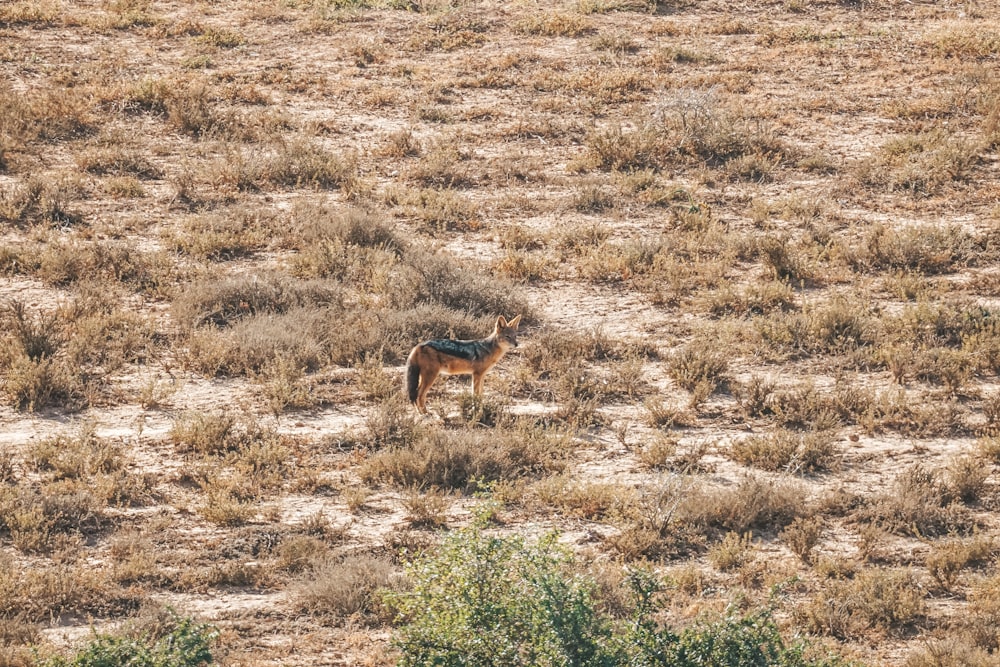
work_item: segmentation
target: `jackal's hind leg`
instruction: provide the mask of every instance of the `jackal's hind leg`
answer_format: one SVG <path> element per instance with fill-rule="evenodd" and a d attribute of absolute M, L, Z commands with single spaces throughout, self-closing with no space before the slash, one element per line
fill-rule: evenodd
<path fill-rule="evenodd" d="M 439 370 L 435 369 L 421 369 L 420 380 L 417 399 L 416 403 L 418 411 L 425 414 L 427 413 L 426 404 L 426 397 L 429 391 L 439 374 Z"/>

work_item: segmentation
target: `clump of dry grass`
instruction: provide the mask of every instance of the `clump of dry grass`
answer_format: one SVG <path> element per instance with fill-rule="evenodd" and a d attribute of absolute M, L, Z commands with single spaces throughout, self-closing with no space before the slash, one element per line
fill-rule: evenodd
<path fill-rule="evenodd" d="M 606 519 L 609 515 L 616 514 L 620 515 L 625 507 L 635 500 L 633 490 L 625 485 L 612 482 L 590 482 L 584 483 L 573 480 L 570 475 L 563 474 L 539 480 L 532 487 L 532 492 L 542 506 L 559 508 L 565 515 L 591 520 Z"/>
<path fill-rule="evenodd" d="M 4 617 L 43 622 L 53 617 L 76 614 L 103 617 L 123 615 L 138 609 L 140 601 L 136 590 L 123 588 L 112 581 L 107 570 L 95 568 L 87 564 L 54 564 L 38 567 L 22 567 L 6 556 L 0 559 L 0 579 L 7 583 L 0 591 L 0 608 L 5 610 Z"/>
<path fill-rule="evenodd" d="M 531 35 L 550 36 L 579 37 L 590 33 L 594 29 L 591 23 L 587 18 L 568 12 L 545 12 L 523 18 L 516 24 L 515 29 L 520 32 Z"/>
<path fill-rule="evenodd" d="M 79 190 L 72 182 L 65 179 L 48 179 L 38 176 L 32 176 L 21 181 L 17 181 L 0 189 L 0 221 L 23 227 L 38 225 L 53 227 L 73 225 L 82 222 L 82 216 L 74 210 L 73 201 L 79 198 Z"/>
<path fill-rule="evenodd" d="M 976 535 L 967 539 L 950 538 L 933 544 L 930 552 L 925 559 L 925 564 L 930 574 L 937 584 L 944 590 L 952 590 L 960 573 L 967 567 L 985 565 L 995 556 L 997 548 L 993 539 L 987 536 Z"/>
<path fill-rule="evenodd" d="M 560 469 L 562 456 L 560 450 L 565 443 L 565 434 L 540 429 L 523 423 L 510 430 L 499 430 L 487 435 L 474 430 L 417 432 L 415 438 L 405 444 L 382 449 L 365 461 L 359 473 L 366 482 L 384 482 L 406 487 L 453 489 L 472 491 L 487 482 L 521 477 Z"/>
<path fill-rule="evenodd" d="M 857 248 L 853 250 L 850 260 L 855 267 L 870 270 L 884 270 L 911 271 L 926 275 L 949 273 L 974 260 L 981 253 L 980 241 L 967 230 L 958 225 L 912 225 L 901 227 L 891 227 L 884 225 L 876 225 L 867 231 L 864 238 Z"/>
<path fill-rule="evenodd" d="M 746 172 L 749 157 L 766 164 L 779 161 L 791 155 L 791 148 L 777 136 L 776 132 L 747 110 L 732 102 L 723 99 L 714 88 L 706 92 L 684 91 L 676 93 L 673 98 L 659 105 L 650 118 L 637 124 L 637 129 L 627 132 L 620 127 L 595 131 L 588 139 L 589 159 L 595 167 L 620 171 L 664 168 L 670 159 L 702 162 L 714 166 L 730 164 L 735 173 Z M 742 160 L 744 167 L 736 166 Z M 754 170 L 748 172 L 752 179 Z"/>
<path fill-rule="evenodd" d="M 709 396 L 721 386 L 728 382 L 728 362 L 724 354 L 715 346 L 702 341 L 696 341 L 687 345 L 671 357 L 669 370 L 672 378 L 684 389 L 693 394 L 692 403 L 697 404 Z"/>
<path fill-rule="evenodd" d="M 741 534 L 753 529 L 780 529 L 802 515 L 804 506 L 804 488 L 792 482 L 781 480 L 769 480 L 747 475 L 734 487 L 710 490 L 707 486 L 694 489 L 692 500 L 687 503 L 689 516 L 688 521 L 706 527 L 713 527 Z"/>
<path fill-rule="evenodd" d="M 223 280 L 206 280 L 191 285 L 173 301 L 174 315 L 178 322 L 187 327 L 194 328 L 206 325 L 221 327 L 231 326 L 243 319 L 258 315 L 282 314 L 296 307 L 338 305 L 342 298 L 342 290 L 334 283 L 322 281 L 297 281 L 278 273 Z"/>
<path fill-rule="evenodd" d="M 738 462 L 771 471 L 783 470 L 807 473 L 823 472 L 836 468 L 841 454 L 835 442 L 835 434 L 829 431 L 802 433 L 781 430 L 761 436 L 752 436 L 734 443 L 730 449 L 730 456 Z"/>
<path fill-rule="evenodd" d="M 367 624 L 375 625 L 387 622 L 392 614 L 383 603 L 378 591 L 393 586 L 395 568 L 388 562 L 371 556 L 361 555 L 338 559 L 327 559 L 319 562 L 309 569 L 294 586 L 294 596 L 296 607 L 301 611 L 334 620 L 341 623 L 354 619 Z"/>
<path fill-rule="evenodd" d="M 972 173 L 982 159 L 983 146 L 981 141 L 957 136 L 946 132 L 932 131 L 927 133 L 906 135 L 888 140 L 869 158 L 856 167 L 856 178 L 864 186 L 892 191 L 899 190 L 922 196 L 937 194 L 948 187 L 967 182 L 972 178 Z"/>
<path fill-rule="evenodd" d="M 943 482 L 939 473 L 918 465 L 905 470 L 897 476 L 889 489 L 872 499 L 868 506 L 860 509 L 855 513 L 854 520 L 860 523 L 875 524 L 888 531 L 899 534 L 912 534 L 930 536 L 967 533 L 973 529 L 976 523 L 967 508 L 960 504 L 954 492 Z"/>
<path fill-rule="evenodd" d="M 709 548 L 708 555 L 709 562 L 718 570 L 726 572 L 744 567 L 756 557 L 751 533 L 740 534 L 733 532 L 728 532 L 720 542 Z"/>
<path fill-rule="evenodd" d="M 920 587 L 912 572 L 905 570 L 864 569 L 852 579 L 827 581 L 823 589 L 800 612 L 802 623 L 813 632 L 831 635 L 841 639 L 860 639 L 867 636 L 898 635 L 906 632 L 924 617 L 927 607 Z"/>
<path fill-rule="evenodd" d="M 780 538 L 802 561 L 808 563 L 812 562 L 812 550 L 818 544 L 824 526 L 822 518 L 817 516 L 799 517 L 794 520 L 781 531 Z"/>

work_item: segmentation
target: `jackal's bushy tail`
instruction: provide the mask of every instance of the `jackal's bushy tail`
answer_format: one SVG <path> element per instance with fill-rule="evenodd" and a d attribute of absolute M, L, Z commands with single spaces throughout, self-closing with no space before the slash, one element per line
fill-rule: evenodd
<path fill-rule="evenodd" d="M 420 367 L 412 357 L 407 362 L 406 383 L 406 387 L 410 403 L 416 403 L 418 395 L 418 389 L 420 373 Z"/>

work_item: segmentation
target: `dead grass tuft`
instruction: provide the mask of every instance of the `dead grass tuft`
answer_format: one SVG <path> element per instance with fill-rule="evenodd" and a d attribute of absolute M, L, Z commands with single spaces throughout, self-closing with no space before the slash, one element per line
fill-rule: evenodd
<path fill-rule="evenodd" d="M 338 559 L 329 559 L 321 561 L 308 570 L 295 585 L 294 599 L 296 607 L 301 611 L 343 623 L 351 619 L 374 625 L 386 623 L 392 614 L 382 603 L 379 590 L 392 586 L 395 569 L 389 562 L 369 556 L 361 555 Z"/>
<path fill-rule="evenodd" d="M 917 580 L 912 572 L 905 570 L 864 569 L 852 579 L 831 581 L 801 610 L 802 622 L 813 632 L 830 635 L 842 639 L 861 639 L 868 636 L 892 635 L 899 636 L 921 621 L 928 609 Z"/>

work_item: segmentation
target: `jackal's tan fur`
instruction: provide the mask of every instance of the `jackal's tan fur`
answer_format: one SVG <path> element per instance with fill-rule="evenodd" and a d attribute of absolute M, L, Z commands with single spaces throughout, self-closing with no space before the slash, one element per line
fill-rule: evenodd
<path fill-rule="evenodd" d="M 407 362 L 406 384 L 409 399 L 421 413 L 426 413 L 426 395 L 440 373 L 453 375 L 472 374 L 474 395 L 481 395 L 483 378 L 487 371 L 510 349 L 517 346 L 517 331 L 521 316 L 519 315 L 508 322 L 503 316 L 498 317 L 493 334 L 486 338 L 475 340 L 434 339 L 418 344 L 411 350 Z"/>

